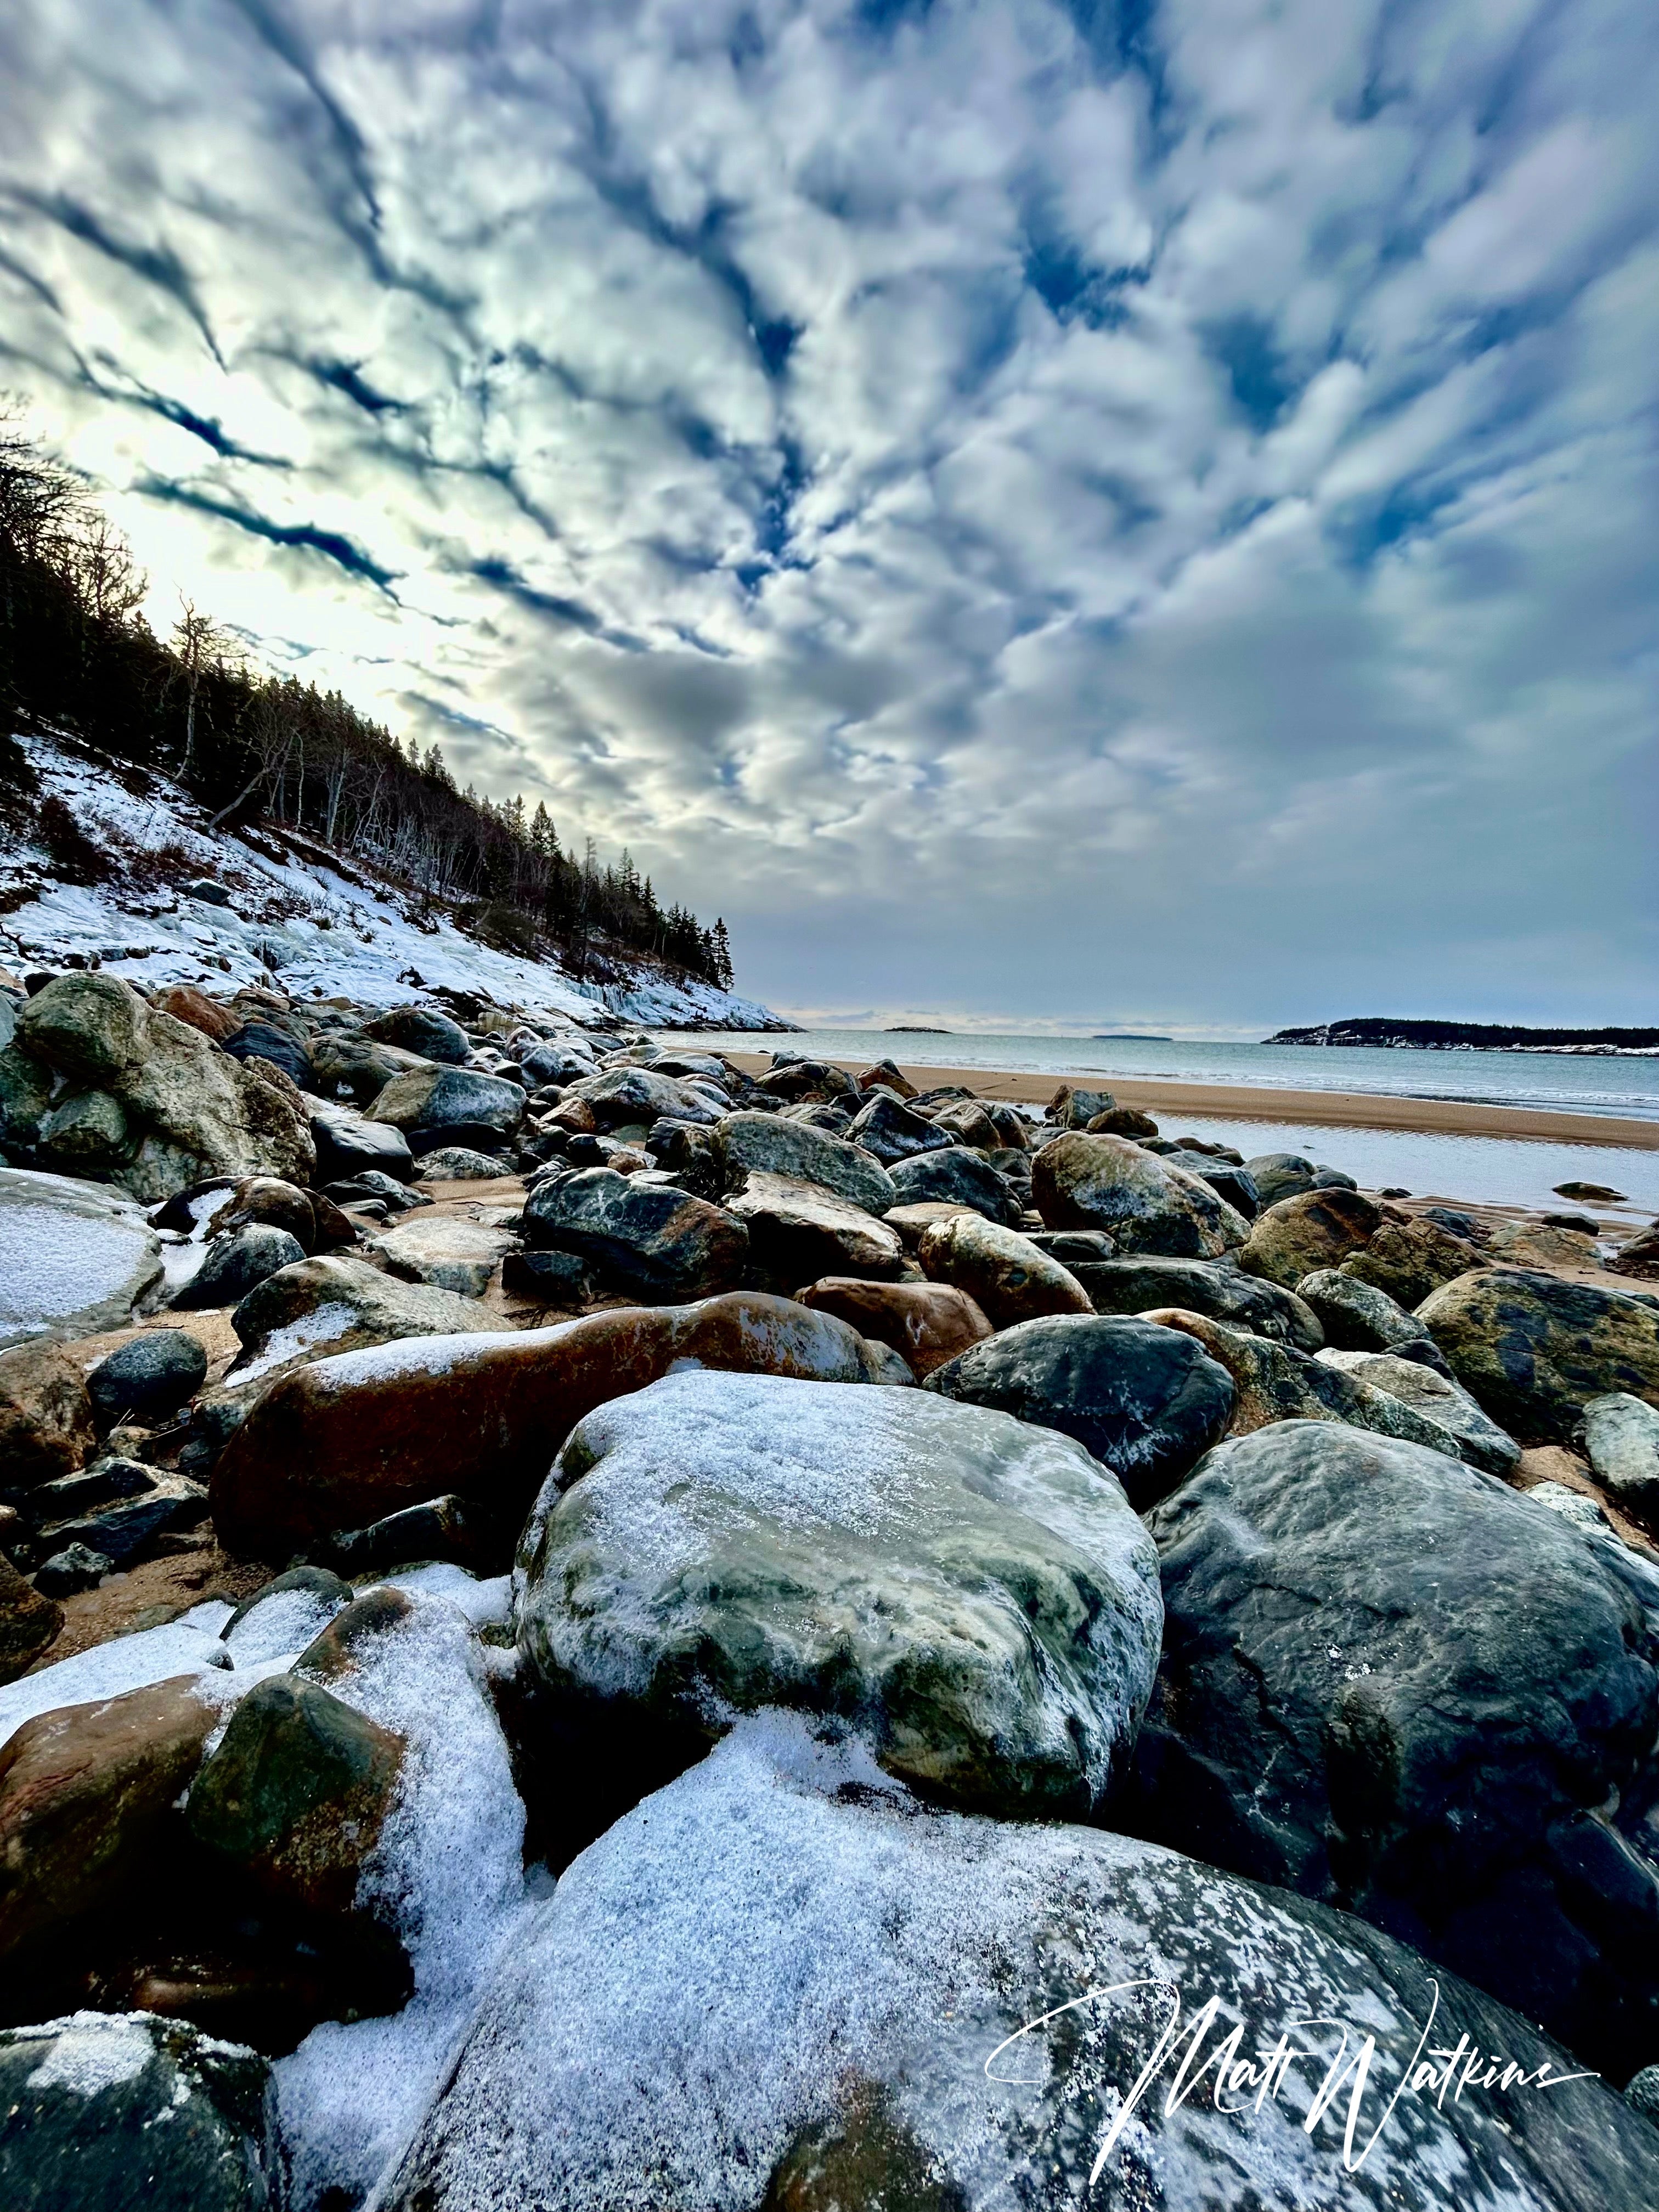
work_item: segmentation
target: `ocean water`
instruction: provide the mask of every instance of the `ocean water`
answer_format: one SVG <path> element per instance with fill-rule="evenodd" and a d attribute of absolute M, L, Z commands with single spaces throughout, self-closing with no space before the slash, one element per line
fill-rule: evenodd
<path fill-rule="evenodd" d="M 835 1060 L 893 1058 L 902 1066 L 1021 1070 L 1067 1078 L 1121 1075 L 1274 1089 L 1389 1094 L 1659 1121 L 1659 1056 L 1636 1058 L 1097 1039 L 1010 1034 L 811 1030 L 788 1035 L 673 1032 L 664 1039 L 692 1048 L 765 1053 L 782 1048 Z M 1346 1170 L 1367 1188 L 1397 1187 L 1419 1196 L 1557 1208 L 1571 1204 L 1553 1196 L 1553 1185 L 1573 1179 L 1601 1182 L 1625 1193 L 1625 1203 L 1584 1208 L 1607 1222 L 1645 1219 L 1659 1212 L 1659 1152 L 1618 1146 L 1425 1134 L 1171 1113 L 1158 1117 L 1165 1135 L 1192 1133 L 1235 1146 L 1247 1154 L 1289 1150 Z"/>

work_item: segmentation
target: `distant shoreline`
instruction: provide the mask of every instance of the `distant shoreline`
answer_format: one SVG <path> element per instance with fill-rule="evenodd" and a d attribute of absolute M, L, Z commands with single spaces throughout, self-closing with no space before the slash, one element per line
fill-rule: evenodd
<path fill-rule="evenodd" d="M 1404 1131 L 1419 1134 L 1492 1137 L 1659 1152 L 1659 1121 L 1467 1101 L 1415 1097 L 1396 1094 L 1318 1091 L 1149 1079 L 1112 1072 L 1100 1080 L 1121 1105 L 1152 1113 L 1256 1122 Z M 1054 1073 L 921 1064 L 902 1070 L 923 1088 L 958 1082 L 982 1097 L 1028 1105 L 1045 1105 L 1065 1079 Z M 770 1064 L 768 1055 L 733 1052 L 729 1057 L 749 1073 L 759 1073 Z M 855 1073 L 866 1061 L 838 1056 L 833 1063 Z"/>

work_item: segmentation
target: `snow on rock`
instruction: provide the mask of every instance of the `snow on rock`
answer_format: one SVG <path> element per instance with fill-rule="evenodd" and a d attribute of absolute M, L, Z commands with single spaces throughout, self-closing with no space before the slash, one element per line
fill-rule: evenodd
<path fill-rule="evenodd" d="M 9 1739 L 27 1719 L 63 1707 L 108 1699 L 175 1676 L 231 1668 L 232 1657 L 219 1637 L 234 1608 L 221 1601 L 209 1601 L 171 1623 L 113 1639 L 39 1669 L 0 1688 L 0 1743 Z"/>
<path fill-rule="evenodd" d="M 274 2068 L 297 2212 L 328 2203 L 358 2202 L 402 2154 L 443 2085 L 506 1948 L 527 1925 L 531 1910 L 523 1868 L 524 1815 L 473 1628 L 429 1571 L 393 1578 L 417 1598 L 414 1613 L 356 1648 L 356 1671 L 329 1680 L 331 1692 L 404 1737 L 407 1747 L 397 1800 L 365 1875 L 359 1902 L 373 1905 L 393 1923 L 413 1966 L 415 1995 L 396 2016 L 321 2025 Z"/>
<path fill-rule="evenodd" d="M 705 1762 L 641 1803 L 580 1856 L 515 1931 L 453 2076 L 372 2212 L 755 2212 L 763 2205 L 1023 2206 L 1029 2212 L 1280 2207 L 1570 2212 L 1589 2204 L 1634 2212 L 1659 2200 L 1659 2134 L 1520 2019 L 1449 1976 L 1434 1979 L 1414 1954 L 1361 1923 L 1139 1841 L 1079 1826 L 1015 1824 L 926 1809 L 878 1769 L 859 1741 L 829 1742 L 798 1717 L 768 1713 L 744 1721 Z M 1407 2095 L 1386 2110 L 1436 2003 L 1436 2046 L 1469 2042 L 1529 2069 L 1547 2062 L 1565 2086 Z M 1344 2036 L 1351 2067 L 1362 2036 L 1377 2039 L 1350 2168 L 1342 2158 L 1352 2079 L 1319 2118 L 1309 2111 Z M 1219 2019 L 1168 2058 L 1129 2117 L 1122 2108 L 1176 2001 L 1182 2029 L 1213 1996 Z M 1275 2094 L 1261 2094 L 1263 2057 L 1283 2033 L 1290 2048 Z M 1119 2117 L 1127 2120 L 1091 2186 L 1091 2169 Z M 1187 2058 L 1187 2095 L 1170 2095 Z"/>
<path fill-rule="evenodd" d="M 283 831 L 210 831 L 208 815 L 168 779 L 92 758 L 43 738 L 19 737 L 46 796 L 61 799 L 95 846 L 117 860 L 118 875 L 94 887 L 54 882 L 45 852 L 27 846 L 6 856 L 0 886 L 43 883 L 40 895 L 0 920 L 0 950 L 21 966 L 62 964 L 72 953 L 137 985 L 191 982 L 214 989 L 273 981 L 294 999 L 336 994 L 386 1007 L 422 994 L 404 979 L 412 969 L 428 987 L 467 991 L 499 1004 L 586 1024 L 599 1013 L 677 1026 L 749 1029 L 785 1026 L 763 1006 L 708 988 L 653 978 L 635 984 L 579 988 L 556 964 L 527 960 L 479 944 L 444 919 L 416 920 L 413 902 L 310 839 Z M 225 907 L 193 897 L 173 883 L 209 876 L 231 894 Z"/>
<path fill-rule="evenodd" d="M 54 1174 L 0 1167 L 0 1348 L 43 1335 L 76 1338 L 124 1326 L 163 1279 L 161 1245 L 138 1205 L 107 1187 Z"/>

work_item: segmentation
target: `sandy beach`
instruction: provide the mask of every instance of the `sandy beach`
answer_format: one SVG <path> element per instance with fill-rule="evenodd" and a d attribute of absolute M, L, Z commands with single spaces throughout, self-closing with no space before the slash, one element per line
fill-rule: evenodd
<path fill-rule="evenodd" d="M 1206 1118 L 1412 1132 L 1424 1134 L 1501 1138 L 1659 1151 L 1659 1121 L 1376 1093 L 1333 1092 L 1163 1080 L 1115 1074 L 1098 1079 L 1122 1105 L 1158 1115 L 1187 1114 Z M 1051 1073 L 904 1063 L 896 1061 L 920 1089 L 960 1082 L 981 1096 L 1021 1104 L 1045 1104 L 1054 1095 L 1060 1079 Z M 768 1055 L 733 1052 L 729 1057 L 749 1073 L 759 1073 L 770 1064 Z M 854 1073 L 866 1061 L 838 1060 Z"/>

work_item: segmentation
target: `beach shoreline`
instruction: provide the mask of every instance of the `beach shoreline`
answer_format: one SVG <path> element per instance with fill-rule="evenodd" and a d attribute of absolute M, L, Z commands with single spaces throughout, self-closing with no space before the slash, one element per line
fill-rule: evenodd
<path fill-rule="evenodd" d="M 1479 1102 L 1418 1097 L 1392 1093 L 1309 1091 L 1173 1080 L 1114 1073 L 1095 1080 L 1122 1105 L 1154 1115 L 1191 1115 L 1206 1119 L 1398 1131 L 1419 1134 L 1497 1138 L 1659 1152 L 1659 1121 Z M 1021 1105 L 1047 1105 L 1063 1079 L 1052 1073 L 906 1062 L 894 1054 L 896 1063 L 920 1090 L 954 1082 L 969 1087 L 978 1096 Z M 732 1052 L 726 1056 L 750 1074 L 763 1073 L 771 1063 L 769 1054 Z M 838 1057 L 832 1063 L 856 1074 L 867 1060 Z"/>

